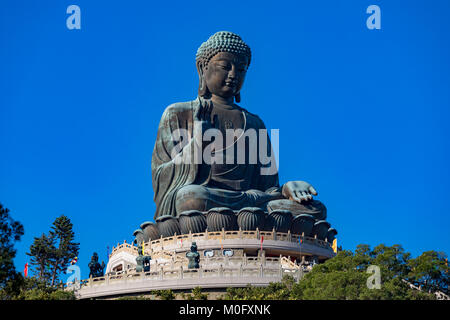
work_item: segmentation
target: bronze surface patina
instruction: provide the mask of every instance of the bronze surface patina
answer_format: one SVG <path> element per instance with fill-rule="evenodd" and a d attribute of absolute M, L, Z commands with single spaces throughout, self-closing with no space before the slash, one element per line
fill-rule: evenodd
<path fill-rule="evenodd" d="M 192 242 L 190 252 L 187 252 L 186 257 L 187 257 L 189 262 L 188 265 L 188 269 L 198 269 L 199 267 L 200 258 L 200 254 L 198 253 L 197 248 L 196 242 Z"/>
<path fill-rule="evenodd" d="M 258 158 L 256 162 L 249 161 L 252 157 L 251 152 L 260 148 L 263 140 L 263 147 L 273 154 L 272 146 L 263 121 L 255 114 L 248 111 L 238 104 L 241 100 L 241 91 L 251 60 L 251 49 L 236 33 L 222 31 L 216 33 L 199 47 L 196 57 L 196 65 L 199 77 L 198 96 L 195 100 L 171 104 L 165 110 L 161 118 L 152 157 L 152 181 L 156 206 L 155 219 L 168 215 L 178 217 L 183 211 L 196 210 L 205 213 L 214 208 L 223 207 L 238 211 L 245 207 L 260 208 L 267 213 L 277 210 L 289 210 L 293 215 L 306 214 L 313 216 L 316 221 L 326 219 L 326 207 L 319 201 L 312 198 L 318 193 L 312 185 L 304 181 L 289 181 L 280 187 L 277 169 L 270 174 L 262 174 L 264 168 L 269 165 Z M 203 154 L 208 149 L 212 155 L 222 151 L 222 157 L 230 156 L 233 161 L 220 163 L 195 162 L 198 150 Z M 205 142 L 204 133 L 212 128 L 226 136 L 229 130 L 237 130 L 234 139 L 213 140 Z M 244 163 L 238 160 L 238 144 L 248 138 L 244 134 L 252 130 L 257 133 L 257 148 L 251 142 L 244 146 Z M 182 144 L 174 138 L 181 129 L 187 133 Z"/>
<path fill-rule="evenodd" d="M 150 263 L 151 257 L 143 254 L 143 248 L 142 246 L 138 246 L 138 255 L 136 258 L 136 272 L 149 272 L 150 270 Z"/>

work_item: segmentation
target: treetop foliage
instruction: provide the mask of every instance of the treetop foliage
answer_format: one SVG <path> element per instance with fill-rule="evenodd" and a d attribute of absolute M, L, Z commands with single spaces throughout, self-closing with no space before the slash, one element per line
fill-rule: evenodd
<path fill-rule="evenodd" d="M 317 265 L 297 283 L 289 276 L 284 276 L 282 283 L 274 283 L 266 287 L 229 288 L 224 298 L 228 300 L 287 300 L 291 299 L 300 300 L 411 300 L 436 299 L 435 292 L 441 292 L 448 295 L 449 271 L 445 254 L 432 251 L 428 251 L 416 258 L 411 258 L 411 253 L 405 252 L 401 245 L 388 246 L 381 244 L 372 249 L 368 245 L 362 244 L 357 247 L 354 253 L 348 250 L 340 251 L 338 255 L 322 264 Z M 372 273 L 367 273 L 368 267 L 374 265 L 379 267 L 381 279 L 381 289 L 368 288 L 367 282 Z M 411 285 L 415 286 L 421 290 L 414 289 Z"/>
<path fill-rule="evenodd" d="M 14 248 L 14 243 L 20 240 L 24 233 L 24 228 L 21 223 L 12 219 L 9 213 L 9 209 L 3 207 L 3 206 L 0 202 L 0 290 L 4 287 L 8 281 L 13 280 L 20 276 L 15 269 L 13 261 L 16 255 L 16 251 Z"/>

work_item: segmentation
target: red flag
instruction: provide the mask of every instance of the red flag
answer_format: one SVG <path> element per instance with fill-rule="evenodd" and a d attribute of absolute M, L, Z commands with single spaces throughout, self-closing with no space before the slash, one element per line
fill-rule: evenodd
<path fill-rule="evenodd" d="M 263 246 L 264 236 L 261 236 L 261 253 L 262 255 Z"/>
<path fill-rule="evenodd" d="M 25 277 L 28 277 L 28 261 L 25 265 L 24 269 L 24 273 Z"/>

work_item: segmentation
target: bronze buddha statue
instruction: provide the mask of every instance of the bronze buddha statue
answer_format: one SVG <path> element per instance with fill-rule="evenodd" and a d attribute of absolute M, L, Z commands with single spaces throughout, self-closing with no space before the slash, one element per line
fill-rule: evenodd
<path fill-rule="evenodd" d="M 313 186 L 303 181 L 289 181 L 280 187 L 277 170 L 267 173 L 268 164 L 261 161 L 249 161 L 253 152 L 259 152 L 261 146 L 273 155 L 272 146 L 263 121 L 257 116 L 237 104 L 241 101 L 240 93 L 251 59 L 251 50 L 238 34 L 223 31 L 215 33 L 199 47 L 196 57 L 196 64 L 199 77 L 198 97 L 192 101 L 171 104 L 165 110 L 160 121 L 152 157 L 152 180 L 156 210 L 154 218 L 169 215 L 177 217 L 183 212 L 190 210 L 205 212 L 216 207 L 226 207 L 232 210 L 239 210 L 245 207 L 256 207 L 268 212 L 279 209 L 291 211 L 293 215 L 306 214 L 312 215 L 317 220 L 326 220 L 326 207 L 319 201 L 312 198 L 318 193 Z M 192 161 L 198 159 L 198 155 L 210 154 L 217 155 L 219 151 L 223 151 L 221 157 L 232 161 Z M 205 142 L 205 133 L 213 129 L 217 133 L 227 135 L 227 139 L 217 139 Z M 257 142 L 244 143 L 249 139 L 247 132 L 255 132 Z M 181 130 L 185 133 L 183 139 L 177 139 Z M 234 132 L 233 139 L 228 139 L 229 132 Z M 243 154 L 240 162 L 235 160 Z"/>

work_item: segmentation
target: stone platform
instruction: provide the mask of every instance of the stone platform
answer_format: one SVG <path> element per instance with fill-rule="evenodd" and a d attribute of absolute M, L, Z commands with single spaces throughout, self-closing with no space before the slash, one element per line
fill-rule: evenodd
<path fill-rule="evenodd" d="M 248 284 L 255 286 L 267 286 L 271 282 L 279 282 L 286 273 L 292 275 L 298 280 L 316 264 L 330 258 L 335 255 L 329 242 L 317 238 L 272 231 L 227 231 L 223 230 L 211 232 L 192 233 L 157 239 L 144 244 L 144 252 L 152 258 L 149 272 L 136 272 L 136 258 L 138 254 L 138 249 L 135 245 L 126 243 L 120 244 L 111 251 L 106 271 L 105 276 L 82 281 L 76 285 L 76 296 L 81 299 L 94 298 L 108 298 L 126 295 L 149 294 L 152 290 L 171 289 L 175 291 L 192 289 L 199 286 L 205 289 L 220 289 L 224 290 L 229 287 L 244 287 Z M 192 242 L 196 242 L 200 256 L 200 269 L 187 269 L 188 261 L 186 254 L 190 249 Z"/>

